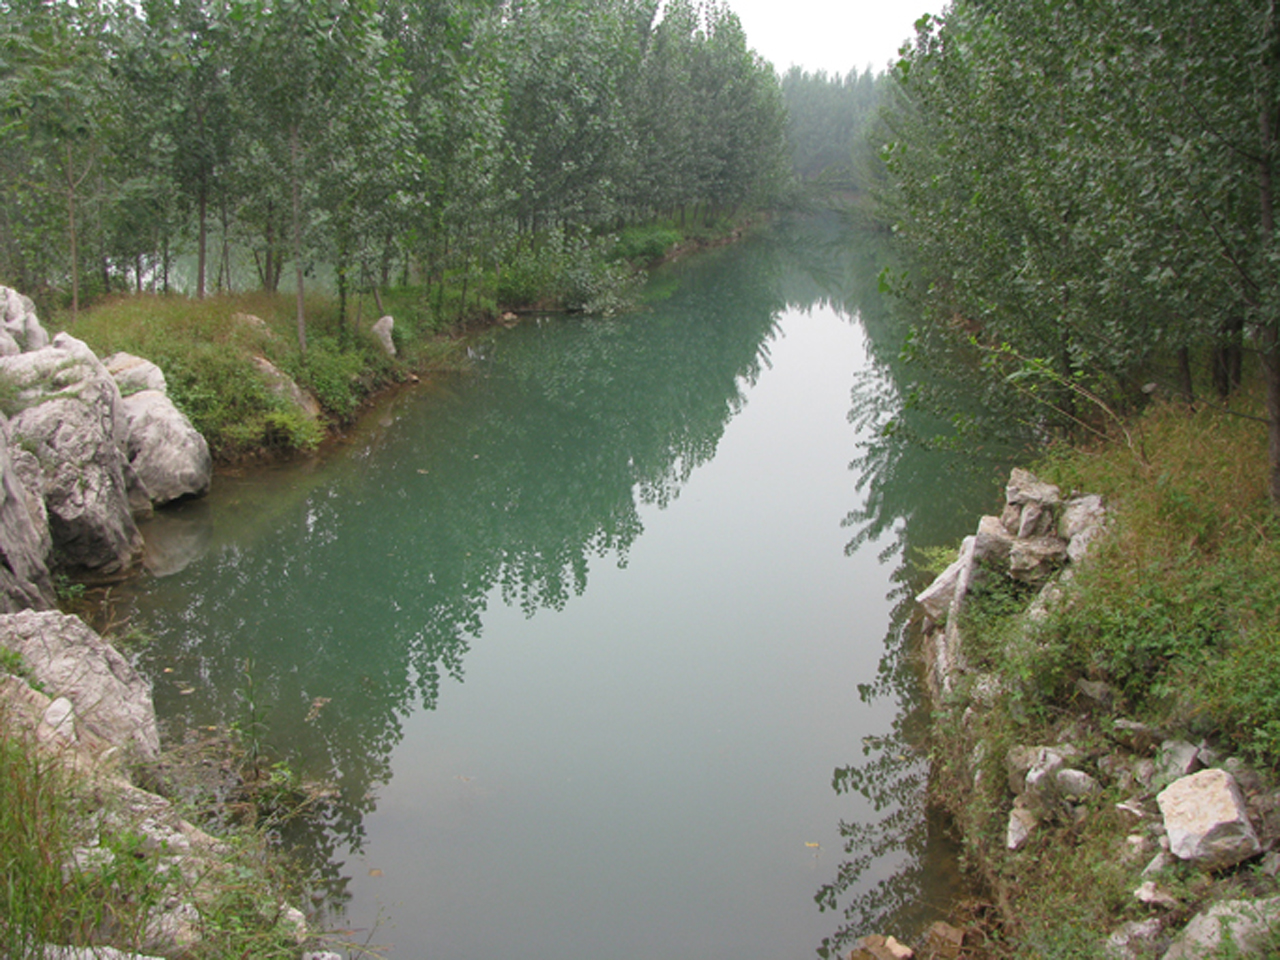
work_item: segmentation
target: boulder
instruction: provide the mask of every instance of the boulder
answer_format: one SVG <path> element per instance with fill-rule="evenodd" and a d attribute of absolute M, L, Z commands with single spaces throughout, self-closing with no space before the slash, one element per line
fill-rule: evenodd
<path fill-rule="evenodd" d="M 1009 573 L 1013 579 L 1028 583 L 1037 583 L 1045 581 L 1068 560 L 1067 542 L 1055 536 L 1039 536 L 1031 538 L 1021 538 L 1014 540 L 1011 545 L 1009 559 Z"/>
<path fill-rule="evenodd" d="M 129 462 L 152 504 L 159 505 L 187 496 L 201 496 L 208 492 L 212 476 L 212 459 L 205 439 L 161 391 L 146 389 L 124 398 L 122 404 L 129 430 L 127 447 Z"/>
<path fill-rule="evenodd" d="M 0 546 L 5 561 L 0 565 L 0 612 L 12 612 L 23 609 L 47 609 L 53 605 L 54 591 L 46 563 L 51 545 L 43 500 L 29 490 L 24 480 L 24 473 L 31 473 L 34 464 L 34 479 L 38 480 L 38 465 L 32 455 L 24 451 L 16 451 L 17 463 L 9 450 L 9 423 L 0 416 Z"/>
<path fill-rule="evenodd" d="M 8 287 L 0 286 L 0 355 L 12 355 L 20 352 L 37 350 L 47 345 L 49 341 L 48 333 L 38 320 L 34 302 L 29 298 Z"/>
<path fill-rule="evenodd" d="M 121 351 L 104 359 L 103 364 L 115 380 L 123 397 L 145 390 L 153 390 L 167 395 L 167 383 L 163 373 L 159 367 L 150 361 Z"/>
<path fill-rule="evenodd" d="M 1225 948 L 1231 957 L 1274 956 L 1269 950 L 1275 930 L 1280 929 L 1280 899 L 1222 901 L 1193 917 L 1163 956 L 1162 960 L 1196 960 L 1213 955 L 1221 948 Z"/>
<path fill-rule="evenodd" d="M 371 327 L 371 331 L 388 356 L 395 357 L 397 352 L 392 335 L 394 327 L 394 319 L 389 314 L 378 319 Z"/>
<path fill-rule="evenodd" d="M 1058 530 L 1059 536 L 1068 542 L 1067 552 L 1070 563 L 1077 564 L 1083 561 L 1091 545 L 1105 530 L 1106 510 L 1101 497 L 1096 495 L 1085 495 L 1068 500 L 1064 503 Z"/>
<path fill-rule="evenodd" d="M 314 396 L 304 390 L 291 378 L 276 367 L 265 356 L 255 355 L 252 360 L 268 389 L 278 397 L 301 411 L 308 419 L 315 420 L 319 418 L 321 411 L 320 405 Z"/>
<path fill-rule="evenodd" d="M 1013 468 L 1006 489 L 1006 508 L 1001 518 L 1008 530 L 1020 539 L 1026 539 L 1044 536 L 1057 529 L 1057 514 L 1061 501 L 1061 492 L 1057 486 L 1040 481 L 1035 475 L 1021 468 Z"/>
<path fill-rule="evenodd" d="M 1173 740 L 1162 741 L 1156 761 L 1156 779 L 1166 784 L 1192 773 L 1199 768 L 1198 747 L 1185 741 Z"/>
<path fill-rule="evenodd" d="M 1025 804 L 1021 796 L 1015 802 L 1010 812 L 1006 833 L 1006 848 L 1011 851 L 1016 851 L 1024 847 L 1031 835 L 1039 824 L 1039 820 L 1035 813 Z"/>
<path fill-rule="evenodd" d="M 891 936 L 887 937 L 880 935 L 869 935 L 861 938 L 854 944 L 853 948 L 847 956 L 847 960 L 910 960 L 914 955 L 914 951 Z"/>
<path fill-rule="evenodd" d="M 1212 768 L 1176 780 L 1156 797 L 1168 836 L 1171 852 L 1178 857 L 1212 869 L 1231 866 L 1260 853 L 1261 846 L 1247 813 L 1242 793 L 1231 774 L 1223 770 Z"/>
<path fill-rule="evenodd" d="M 62 332 L 50 344 L 37 351 L 0 358 L 0 368 L 19 388 L 18 401 L 24 408 L 10 420 L 10 445 L 32 454 L 39 465 L 39 492 L 47 509 L 53 545 L 65 564 L 113 573 L 129 566 L 143 546 L 131 513 L 125 454 L 127 433 L 118 386 L 87 345 Z"/>
<path fill-rule="evenodd" d="M 73 707 L 76 722 L 106 741 L 131 747 L 141 757 L 153 760 L 159 751 L 159 735 L 149 685 L 119 653 L 78 618 L 55 612 L 24 611 L 0 616 L 0 645 L 19 653 L 34 679 L 53 697 L 65 697 Z"/>

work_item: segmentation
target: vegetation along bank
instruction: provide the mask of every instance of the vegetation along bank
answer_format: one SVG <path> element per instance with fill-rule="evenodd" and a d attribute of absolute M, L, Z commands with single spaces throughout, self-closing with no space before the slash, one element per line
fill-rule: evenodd
<path fill-rule="evenodd" d="M 995 440 L 999 422 L 1020 424 L 1012 440 L 1041 448 L 1033 476 L 1016 475 L 943 580 L 922 594 L 922 656 L 933 676 L 929 793 L 952 817 L 979 889 L 959 941 L 922 943 L 923 952 L 1035 958 L 1273 956 L 1280 950 L 1277 871 L 1280 674 L 1277 506 L 1280 502 L 1280 308 L 1274 193 L 1280 125 L 1280 22 L 1268 1 L 1207 6 L 1146 0 L 1086 4 L 957 0 L 939 17 L 924 17 L 894 73 L 877 192 L 905 260 L 883 276 L 917 322 L 906 352 L 920 373 L 884 432 L 968 450 Z M 1082 558 L 1069 553 L 1081 494 L 1099 495 L 1106 527 Z M 949 417 L 943 432 L 919 428 L 924 409 Z"/>

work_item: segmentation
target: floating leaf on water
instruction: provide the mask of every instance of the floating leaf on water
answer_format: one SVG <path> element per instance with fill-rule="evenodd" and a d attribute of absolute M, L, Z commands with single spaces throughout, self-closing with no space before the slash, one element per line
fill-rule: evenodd
<path fill-rule="evenodd" d="M 371 868 L 368 872 L 369 877 L 382 877 L 384 874 L 382 870 L 377 868 Z"/>
<path fill-rule="evenodd" d="M 805 842 L 805 846 L 809 848 L 819 848 L 821 844 L 813 842 Z"/>

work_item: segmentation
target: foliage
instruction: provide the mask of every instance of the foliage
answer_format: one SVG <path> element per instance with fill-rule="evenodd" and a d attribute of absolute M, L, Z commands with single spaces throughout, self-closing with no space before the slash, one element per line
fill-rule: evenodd
<path fill-rule="evenodd" d="M 1057 375 L 1040 415 L 1050 427 L 1081 418 L 1071 386 L 1081 387 L 1113 409 L 1136 408 L 1155 364 L 1173 367 L 1168 387 L 1190 397 L 1195 389 L 1193 358 L 1209 359 L 1216 388 L 1224 398 L 1240 383 L 1240 355 L 1248 338 L 1260 351 L 1273 438 L 1272 499 L 1280 498 L 1280 356 L 1272 186 L 1277 156 L 1275 107 L 1280 79 L 1276 23 L 1268 5 L 1241 0 L 1206 18 L 1198 5 L 1164 1 L 1071 3 L 966 0 L 918 23 L 916 40 L 894 72 L 898 95 L 886 160 L 893 186 L 885 199 L 896 233 L 911 249 L 917 272 L 905 274 L 903 288 L 925 309 L 932 332 L 961 331 Z"/>
<path fill-rule="evenodd" d="M 673 229 L 655 224 L 641 227 L 637 226 L 628 227 L 619 234 L 611 255 L 615 258 L 631 262 L 648 263 L 662 258 L 670 249 L 681 241 L 681 234 Z"/>
<path fill-rule="evenodd" d="M 786 187 L 784 109 L 774 71 L 747 47 L 738 17 L 721 4 L 668 3 L 660 16 L 657 0 L 578 0 L 568 3 L 493 4 L 483 0 L 360 0 L 348 3 L 295 0 L 107 0 L 86 4 L 0 3 L 0 276 L 18 283 L 47 309 L 68 299 L 74 315 L 81 300 L 124 289 L 171 291 L 180 253 L 195 255 L 184 284 L 196 297 L 233 288 L 250 262 L 263 291 L 276 292 L 288 261 L 296 291 L 293 318 L 300 353 L 307 353 L 307 287 L 316 288 L 316 263 L 329 265 L 343 317 L 349 297 L 422 282 L 438 323 L 493 309 L 493 284 L 505 264 L 554 229 L 574 238 L 678 215 L 712 221 L 775 200 Z M 581 307 L 601 298 L 582 294 L 579 271 L 574 299 Z"/>

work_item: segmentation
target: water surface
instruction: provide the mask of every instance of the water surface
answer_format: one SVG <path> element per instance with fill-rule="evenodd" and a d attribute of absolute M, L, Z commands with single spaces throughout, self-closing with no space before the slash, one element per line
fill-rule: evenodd
<path fill-rule="evenodd" d="M 477 343 L 475 370 L 389 397 L 343 447 L 315 462 L 218 482 L 212 497 L 169 514 L 148 529 L 158 574 L 135 585 L 137 613 L 160 639 L 143 656 L 169 729 L 239 723 L 308 775 L 331 777 L 342 791 L 308 837 L 328 871 L 328 922 L 394 958 L 807 958 L 842 925 L 840 910 L 819 911 L 820 888 L 834 907 L 884 891 L 945 907 L 945 847 L 918 811 L 910 843 L 890 844 L 851 873 L 850 825 L 874 825 L 884 813 L 858 792 L 833 790 L 833 772 L 862 756 L 862 743 L 890 743 L 904 794 L 886 803 L 919 803 L 921 763 L 901 736 L 905 694 L 862 700 L 857 688 L 881 675 L 902 618 L 901 549 L 907 542 L 958 537 L 983 505 L 984 485 L 943 472 L 940 460 L 890 445 L 867 448 L 874 426 L 856 414 L 892 397 L 900 330 L 887 324 L 873 292 L 879 252 L 832 225 L 792 227 L 663 272 L 647 310 L 612 320 L 559 318 L 527 322 Z"/>

